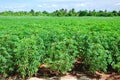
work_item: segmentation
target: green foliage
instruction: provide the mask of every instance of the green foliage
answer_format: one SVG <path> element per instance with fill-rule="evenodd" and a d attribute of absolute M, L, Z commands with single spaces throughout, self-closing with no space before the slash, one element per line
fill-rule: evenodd
<path fill-rule="evenodd" d="M 35 40 L 31 38 L 24 38 L 20 40 L 18 45 L 16 54 L 15 55 L 16 61 L 16 65 L 18 65 L 18 72 L 25 76 L 25 75 L 29 75 L 30 76 L 36 73 L 38 69 L 38 65 L 41 63 L 39 61 L 40 59 L 38 51 L 38 47 L 36 46 L 37 44 L 36 45 L 36 40 Z"/>
<path fill-rule="evenodd" d="M 120 36 L 118 36 L 117 39 L 115 38 L 116 41 L 112 43 L 113 47 L 112 45 L 112 51 L 113 49 L 112 53 L 114 61 L 114 64 L 112 65 L 114 69 L 117 69 L 120 74 Z"/>
<path fill-rule="evenodd" d="M 0 38 L 0 73 L 2 73 L 6 75 L 13 72 L 15 67 L 14 65 L 15 63 L 14 64 L 15 59 L 14 58 L 16 50 L 17 44 L 17 43 L 19 39 L 16 35 L 12 35 L 8 33 L 1 35 Z"/>
<path fill-rule="evenodd" d="M 90 69 L 88 70 L 92 72 L 101 71 L 106 72 L 111 68 L 116 71 L 120 72 L 120 22 L 120 18 L 118 17 L 109 17 L 103 18 L 97 17 L 99 18 L 91 17 L 83 17 L 79 18 L 77 17 L 67 18 L 63 18 L 53 17 L 55 18 L 47 17 L 12 17 L 8 16 L 10 17 L 0 17 L 0 48 L 0 74 L 7 75 L 12 74 L 10 73 L 16 72 L 22 75 L 23 76 L 31 76 L 37 73 L 39 65 L 46 64 L 49 69 L 56 72 L 63 73 L 63 74 L 72 69 L 76 60 L 76 58 L 79 58 L 83 64 L 84 69 Z M 66 10 L 62 9 L 60 10 L 62 11 L 61 15 L 66 14 Z M 70 11 L 75 13 L 74 9 Z M 94 10 L 94 14 L 96 14 Z M 116 13 L 115 11 L 112 13 Z"/>
<path fill-rule="evenodd" d="M 104 48 L 101 44 L 100 37 L 99 39 L 99 34 L 93 33 L 89 34 L 89 35 L 85 37 L 85 43 L 86 47 L 85 48 L 85 55 L 84 53 L 85 59 L 84 64 L 91 66 L 89 67 L 90 69 L 90 71 L 94 72 L 100 70 L 102 70 L 106 72 L 107 68 L 107 59 L 106 61 L 107 57 L 106 50 Z"/>
<path fill-rule="evenodd" d="M 51 48 L 49 50 L 47 56 L 48 54 L 48 58 L 45 60 L 48 66 L 50 66 L 50 68 L 51 70 L 64 73 L 71 70 L 75 61 L 75 56 L 76 58 L 77 49 L 76 51 L 77 47 L 75 45 L 75 41 L 71 39 L 64 39 L 64 40 L 60 42 L 56 42 L 52 43 Z"/>
<path fill-rule="evenodd" d="M 60 17 L 67 16 L 102 16 L 107 17 L 120 16 L 120 11 L 114 11 L 116 10 L 111 11 L 103 10 L 105 11 L 101 10 L 100 11 L 92 10 L 91 11 L 85 10 L 79 10 L 78 12 L 74 10 L 76 9 L 72 8 L 72 9 L 68 11 L 69 10 L 65 9 L 61 8 L 63 9 L 56 10 L 52 12 L 42 11 L 44 12 L 38 11 L 34 11 L 32 8 L 29 12 L 25 11 L 17 11 L 19 12 L 8 11 L 0 12 L 0 15 L 5 16 L 56 16 Z"/>

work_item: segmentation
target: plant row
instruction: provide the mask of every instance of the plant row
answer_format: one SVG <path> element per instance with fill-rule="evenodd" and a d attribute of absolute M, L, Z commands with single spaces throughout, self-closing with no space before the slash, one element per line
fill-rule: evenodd
<path fill-rule="evenodd" d="M 39 70 L 40 65 L 44 64 L 53 71 L 65 74 L 67 71 L 71 71 L 71 70 L 74 66 L 74 64 L 76 60 L 76 58 L 78 58 L 82 61 L 84 69 L 88 69 L 93 73 L 97 71 L 101 71 L 106 72 L 110 70 L 108 69 L 112 69 L 115 71 L 120 72 L 120 37 L 119 30 L 117 31 L 95 31 L 99 28 L 94 28 L 94 30 L 84 31 L 70 28 L 66 28 L 66 30 L 56 29 L 52 29 L 49 31 L 50 29 L 44 30 L 40 30 L 36 31 L 32 30 L 32 31 L 23 30 L 20 34 L 18 30 L 15 34 L 15 32 L 5 32 L 2 34 L 0 34 L 0 74 L 7 75 L 18 73 L 22 75 L 23 76 L 31 76 L 35 74 L 37 74 L 38 68 Z M 79 68 L 83 69 L 80 67 L 79 67 Z"/>

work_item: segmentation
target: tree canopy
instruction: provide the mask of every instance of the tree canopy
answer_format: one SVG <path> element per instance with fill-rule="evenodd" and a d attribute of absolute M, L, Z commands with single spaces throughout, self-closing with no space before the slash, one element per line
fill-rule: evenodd
<path fill-rule="evenodd" d="M 42 11 L 44 12 L 39 11 L 35 11 L 32 9 L 29 11 L 16 11 L 18 12 L 10 11 L 6 11 L 0 12 L 0 15 L 3 16 L 60 16 L 58 17 L 65 16 L 103 16 L 107 17 L 112 16 L 120 16 L 120 11 L 114 11 L 116 10 L 111 11 L 103 10 L 95 11 L 97 10 L 93 10 L 87 11 L 89 10 L 83 10 L 75 11 L 75 10 L 73 7 L 71 10 L 63 9 L 63 8 L 52 12 Z"/>

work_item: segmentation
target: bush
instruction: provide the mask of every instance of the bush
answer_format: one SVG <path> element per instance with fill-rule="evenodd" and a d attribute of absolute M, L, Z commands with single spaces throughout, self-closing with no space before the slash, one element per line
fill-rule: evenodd
<path fill-rule="evenodd" d="M 16 60 L 16 64 L 18 68 L 17 70 L 21 75 L 26 76 L 26 75 L 31 76 L 36 73 L 37 73 L 39 64 L 40 64 L 39 59 L 40 61 L 40 56 L 38 50 L 37 44 L 36 40 L 35 40 L 32 38 L 24 38 L 20 40 L 18 44 L 17 51 L 15 55 Z"/>
<path fill-rule="evenodd" d="M 76 51 L 77 47 L 76 46 L 75 47 L 76 43 L 74 40 L 70 39 L 64 39 L 63 41 L 57 42 L 52 43 L 51 48 L 49 50 L 47 55 L 48 55 L 46 60 L 45 61 L 50 68 L 52 70 L 60 73 L 64 73 L 71 70 L 75 61 L 75 56 L 76 58 L 77 49 Z"/>
<path fill-rule="evenodd" d="M 1 73 L 7 76 L 7 75 L 12 73 L 15 69 L 15 57 L 14 59 L 16 51 L 17 43 L 19 40 L 18 36 L 7 33 L 8 34 L 1 35 L 0 38 L 0 73 Z"/>

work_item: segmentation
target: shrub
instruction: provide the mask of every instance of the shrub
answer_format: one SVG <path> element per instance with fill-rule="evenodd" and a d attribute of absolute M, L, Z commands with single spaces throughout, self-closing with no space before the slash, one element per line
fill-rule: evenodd
<path fill-rule="evenodd" d="M 1 35 L 0 38 L 0 73 L 4 73 L 2 74 L 7 75 L 13 73 L 13 72 L 15 69 L 15 57 L 14 59 L 16 51 L 17 43 L 19 39 L 16 35 L 14 35 L 7 33 L 8 34 Z"/>
<path fill-rule="evenodd" d="M 38 50 L 37 44 L 35 39 L 31 38 L 24 38 L 20 40 L 18 44 L 17 51 L 17 53 L 15 55 L 16 60 L 16 64 L 18 67 L 17 71 L 20 73 L 22 74 L 20 75 L 27 76 L 25 75 L 31 76 L 37 72 L 38 71 L 38 67 L 40 63 L 39 60 L 40 60 L 40 56 Z"/>
<path fill-rule="evenodd" d="M 50 68 L 52 70 L 57 72 L 64 73 L 71 70 L 75 61 L 75 56 L 76 58 L 77 49 L 76 51 L 77 47 L 74 45 L 76 45 L 75 41 L 71 39 L 64 39 L 63 41 L 57 42 L 52 43 L 51 47 L 48 52 L 48 56 L 46 60 L 45 60 L 47 64 Z"/>

